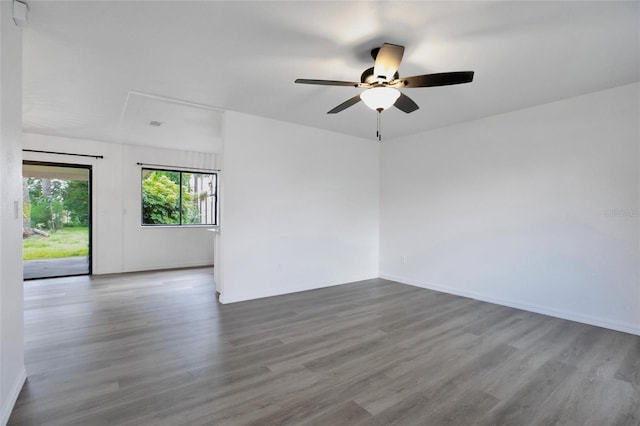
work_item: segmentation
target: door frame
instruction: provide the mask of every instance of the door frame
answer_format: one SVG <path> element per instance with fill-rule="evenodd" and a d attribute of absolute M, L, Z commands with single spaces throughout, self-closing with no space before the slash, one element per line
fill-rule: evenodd
<path fill-rule="evenodd" d="M 50 276 L 39 278 L 24 278 L 25 281 L 29 280 L 55 278 L 75 276 L 92 275 L 93 273 L 93 188 L 92 173 L 93 175 L 92 165 L 82 164 L 62 163 L 47 161 L 43 161 L 23 160 L 21 164 L 45 166 L 60 167 L 86 169 L 88 172 L 88 189 L 89 193 L 88 206 L 88 216 L 89 220 L 88 227 L 88 270 L 87 274 L 80 274 L 64 275 Z M 23 179 L 24 177 L 23 172 L 21 174 Z"/>

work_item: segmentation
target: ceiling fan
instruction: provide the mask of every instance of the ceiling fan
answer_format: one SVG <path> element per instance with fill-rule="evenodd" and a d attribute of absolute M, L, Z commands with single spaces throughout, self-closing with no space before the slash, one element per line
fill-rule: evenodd
<path fill-rule="evenodd" d="M 381 47 L 372 50 L 371 54 L 374 60 L 374 67 L 368 68 L 361 75 L 360 82 L 308 79 L 296 79 L 295 83 L 320 85 L 357 87 L 366 89 L 361 93 L 351 98 L 330 110 L 327 114 L 334 114 L 342 111 L 356 104 L 361 100 L 370 108 L 380 112 L 393 106 L 408 114 L 420 108 L 410 97 L 398 90 L 405 88 L 432 87 L 468 83 L 473 80 L 474 71 L 466 71 L 437 73 L 400 78 L 398 71 L 404 51 L 403 46 L 388 43 L 384 43 Z M 380 128 L 380 114 L 378 114 L 378 130 L 377 135 L 379 140 L 381 139 Z"/>

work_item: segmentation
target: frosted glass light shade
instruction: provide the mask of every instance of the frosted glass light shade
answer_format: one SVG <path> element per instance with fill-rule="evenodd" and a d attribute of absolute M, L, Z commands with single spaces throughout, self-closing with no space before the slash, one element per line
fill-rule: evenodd
<path fill-rule="evenodd" d="M 360 96 L 361 100 L 370 108 L 374 110 L 384 110 L 392 106 L 396 101 L 400 95 L 399 90 L 389 87 L 373 87 L 375 88 L 368 89 L 362 92 Z"/>

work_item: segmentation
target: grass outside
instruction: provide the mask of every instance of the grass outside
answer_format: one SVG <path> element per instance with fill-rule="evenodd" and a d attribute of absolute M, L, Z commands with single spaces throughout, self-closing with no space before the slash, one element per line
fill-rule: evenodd
<path fill-rule="evenodd" d="M 86 256 L 88 255 L 89 235 L 87 227 L 72 227 L 50 232 L 51 236 L 47 238 L 39 235 L 35 235 L 23 240 L 23 260 L 30 260 Z"/>

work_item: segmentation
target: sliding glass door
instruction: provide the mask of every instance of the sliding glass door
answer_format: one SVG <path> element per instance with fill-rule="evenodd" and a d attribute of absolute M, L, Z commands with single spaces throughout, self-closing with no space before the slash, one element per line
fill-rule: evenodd
<path fill-rule="evenodd" d="M 80 166 L 64 164 L 24 162 L 23 167 L 23 267 L 25 279 L 32 279 L 91 274 L 91 166 Z"/>

